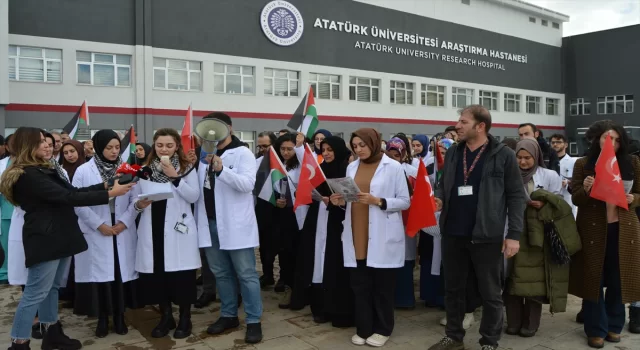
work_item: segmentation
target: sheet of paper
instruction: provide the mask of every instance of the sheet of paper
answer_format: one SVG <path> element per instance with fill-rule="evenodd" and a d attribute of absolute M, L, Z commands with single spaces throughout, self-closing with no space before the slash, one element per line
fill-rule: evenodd
<path fill-rule="evenodd" d="M 145 200 L 158 201 L 173 198 L 173 192 L 171 188 L 172 184 L 170 183 L 158 183 L 146 180 L 141 179 L 138 185 L 141 186 L 141 190 L 142 194 L 138 195 L 138 199 Z"/>
<path fill-rule="evenodd" d="M 355 182 L 353 178 L 349 177 L 339 178 L 327 179 L 327 182 L 334 192 L 342 195 L 346 202 L 357 202 L 357 195 L 360 191 Z"/>
<path fill-rule="evenodd" d="M 631 191 L 633 187 L 633 180 L 623 180 L 623 185 L 625 190 L 626 191 L 624 192 L 628 194 L 632 192 Z"/>
<path fill-rule="evenodd" d="M 313 190 L 312 188 L 312 199 L 319 202 L 322 202 L 323 199 L 321 194 L 314 188 Z"/>

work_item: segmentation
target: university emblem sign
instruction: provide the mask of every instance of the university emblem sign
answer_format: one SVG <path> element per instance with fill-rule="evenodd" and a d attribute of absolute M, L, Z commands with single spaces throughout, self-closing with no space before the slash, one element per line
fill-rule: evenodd
<path fill-rule="evenodd" d="M 282 46 L 289 46 L 295 44 L 302 36 L 304 29 L 304 22 L 301 14 L 295 6 L 286 1 L 275 0 L 266 4 L 262 11 L 260 19 L 262 29 L 266 37 L 275 44 Z"/>

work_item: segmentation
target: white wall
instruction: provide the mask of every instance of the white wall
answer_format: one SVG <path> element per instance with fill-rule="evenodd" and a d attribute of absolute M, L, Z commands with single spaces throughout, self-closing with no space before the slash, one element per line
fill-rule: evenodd
<path fill-rule="evenodd" d="M 61 84 L 17 82 L 10 82 L 10 102 L 22 104 L 79 105 L 85 98 L 91 106 L 123 107 L 185 110 L 191 102 L 195 110 L 217 110 L 243 112 L 292 114 L 300 102 L 301 97 L 277 97 L 264 95 L 263 74 L 265 67 L 301 71 L 300 87 L 301 95 L 308 90 L 308 73 L 324 73 L 342 75 L 341 100 L 315 100 L 320 115 L 348 116 L 450 121 L 457 120 L 457 109 L 451 104 L 451 87 L 469 88 L 474 89 L 474 103 L 478 103 L 479 89 L 499 92 L 499 111 L 492 111 L 494 123 L 517 124 L 523 122 L 534 122 L 541 125 L 564 126 L 564 96 L 560 94 L 420 77 L 287 62 L 146 47 L 141 47 L 16 35 L 9 35 L 9 44 L 63 49 L 63 80 Z M 76 50 L 126 54 L 132 55 L 132 87 L 97 87 L 76 84 Z M 153 88 L 153 57 L 183 59 L 203 62 L 202 84 L 204 90 L 199 92 L 157 90 Z M 213 93 L 213 62 L 220 63 L 246 65 L 255 67 L 255 96 Z M 348 86 L 349 76 L 354 76 L 381 79 L 380 103 L 368 103 L 349 101 Z M 389 88 L 391 80 L 415 82 L 414 105 L 393 105 L 389 103 Z M 446 86 L 445 107 L 426 107 L 420 105 L 420 87 L 422 83 Z M 522 95 L 520 113 L 502 112 L 504 92 Z M 524 114 L 526 95 L 542 97 L 541 114 Z M 545 115 L 544 97 L 560 99 L 559 116 Z"/>
<path fill-rule="evenodd" d="M 353 0 L 360 2 L 436 19 L 486 30 L 498 33 L 517 37 L 549 45 L 560 47 L 562 43 L 562 22 L 558 20 L 553 20 L 560 24 L 560 29 L 553 28 L 550 17 L 547 28 L 541 25 L 541 15 L 526 12 L 507 5 L 500 4 L 502 1 L 509 4 L 512 0 L 470 0 L 470 5 L 462 4 L 461 0 Z M 536 23 L 529 23 L 529 17 L 536 17 Z M 519 3 L 519 7 L 527 7 Z"/>

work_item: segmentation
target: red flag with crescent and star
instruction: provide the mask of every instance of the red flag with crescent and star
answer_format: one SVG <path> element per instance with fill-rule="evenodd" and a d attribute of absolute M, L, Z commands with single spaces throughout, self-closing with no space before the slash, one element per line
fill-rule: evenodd
<path fill-rule="evenodd" d="M 608 133 L 604 146 L 598 159 L 595 168 L 596 176 L 590 194 L 591 197 L 628 210 L 628 206 L 625 189 L 621 177 L 619 168 L 610 135 Z"/>
<path fill-rule="evenodd" d="M 294 204 L 294 211 L 301 205 L 306 205 L 312 203 L 312 190 L 316 188 L 326 181 L 326 178 L 319 165 L 315 157 L 314 157 L 308 144 L 305 144 L 305 150 L 300 173 L 299 181 Z"/>

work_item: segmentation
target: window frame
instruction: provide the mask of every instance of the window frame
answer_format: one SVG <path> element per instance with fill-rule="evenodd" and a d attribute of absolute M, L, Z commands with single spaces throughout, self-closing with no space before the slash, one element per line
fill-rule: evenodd
<path fill-rule="evenodd" d="M 526 96 L 525 113 L 530 114 L 541 114 L 541 101 L 542 101 L 540 96 Z M 530 111 L 529 106 L 530 102 L 535 104 L 535 111 L 533 112 Z M 530 100 L 530 99 L 534 99 L 535 100 Z"/>
<path fill-rule="evenodd" d="M 178 91 L 193 92 L 203 92 L 203 61 L 187 60 L 175 59 L 171 58 L 157 57 L 153 57 L 153 89 L 158 90 Z M 187 71 L 187 89 L 179 89 L 169 88 L 169 71 Z M 156 70 L 164 70 L 164 84 L 164 88 L 156 87 L 156 79 L 155 74 Z M 191 88 L 191 73 L 196 73 L 196 72 L 200 74 L 200 82 L 198 90 Z M 187 64 L 186 69 L 174 68 L 169 68 L 169 62 L 182 62 Z M 161 59 L 165 61 L 165 67 L 156 67 L 155 62 L 156 59 Z M 191 69 L 191 62 L 199 63 L 200 66 L 200 70 Z"/>
<path fill-rule="evenodd" d="M 421 86 L 421 92 L 420 96 L 421 100 L 421 106 L 445 108 L 446 106 L 446 86 L 440 85 L 435 85 L 423 83 Z M 428 103 L 430 94 L 435 96 L 436 105 L 431 105 Z M 442 97 L 442 105 L 440 105 L 440 97 Z M 435 87 L 435 92 L 433 89 Z"/>
<path fill-rule="evenodd" d="M 503 111 L 506 112 L 515 113 L 519 113 L 521 112 L 522 96 L 521 94 L 509 93 L 503 93 Z M 509 110 L 508 106 L 508 102 L 513 102 L 515 109 L 516 110 Z"/>
<path fill-rule="evenodd" d="M 224 63 L 214 63 L 214 70 L 213 74 L 214 80 L 214 93 L 219 94 L 239 95 L 252 96 L 256 96 L 256 67 L 249 65 L 234 64 Z M 240 76 L 240 93 L 229 92 L 227 84 L 229 75 L 234 76 Z M 216 84 L 216 77 L 222 77 L 223 83 L 224 91 L 217 91 L 215 86 Z M 252 92 L 245 92 L 245 78 L 251 78 L 252 82 Z M 228 73 L 229 67 L 240 67 L 240 74 L 232 73 Z M 253 74 L 249 75 L 244 74 L 244 68 L 250 68 Z M 216 66 L 224 66 L 224 72 L 222 73 L 216 71 Z"/>
<path fill-rule="evenodd" d="M 465 108 L 473 104 L 473 100 L 475 95 L 475 89 L 457 87 L 453 87 L 451 88 L 452 100 L 452 107 L 457 108 Z M 458 103 L 457 98 L 459 96 L 465 96 L 467 100 L 465 106 L 458 106 L 457 101 Z M 460 90 L 465 90 L 466 92 L 470 92 L 470 94 L 464 93 L 466 94 L 462 94 L 457 91 Z"/>
<path fill-rule="evenodd" d="M 272 68 L 264 67 L 263 72 L 263 77 L 264 81 L 263 92 L 265 96 L 280 97 L 300 97 L 300 92 L 301 72 L 297 71 L 277 68 Z M 282 95 L 276 94 L 276 80 L 287 80 L 287 95 Z M 276 77 L 276 71 L 282 72 L 286 72 L 287 78 L 280 77 Z M 271 93 L 267 93 L 266 88 L 267 84 L 267 80 L 271 80 L 270 84 L 271 86 Z M 295 83 L 297 95 L 291 95 L 292 88 L 292 83 Z M 296 73 L 298 78 L 291 78 L 291 73 Z M 271 76 L 267 76 L 267 70 L 271 70 Z"/>
<path fill-rule="evenodd" d="M 373 78 L 356 76 L 349 76 L 349 101 L 359 102 L 364 103 L 381 103 L 382 100 L 381 95 L 381 79 L 377 78 Z M 369 101 L 362 101 L 358 100 L 358 91 L 360 87 L 369 88 Z M 377 90 L 377 100 L 373 100 L 373 93 L 374 89 Z M 354 88 L 354 99 L 351 98 L 351 88 Z M 364 83 L 360 83 L 361 79 L 365 80 L 369 80 L 368 84 Z M 353 79 L 355 79 L 355 83 L 350 82 Z M 377 85 L 372 84 L 376 80 Z"/>
<path fill-rule="evenodd" d="M 560 114 L 560 99 L 558 98 L 552 98 L 546 97 L 545 100 L 545 111 L 546 115 L 559 116 Z M 555 114 L 549 114 L 549 108 L 550 106 L 554 107 Z"/>
<path fill-rule="evenodd" d="M 8 56 L 9 61 L 13 60 L 14 64 L 14 77 L 12 80 L 8 72 L 9 81 L 36 83 L 62 84 L 64 79 L 63 76 L 64 71 L 63 62 L 63 50 L 54 48 L 19 45 L 9 45 Z M 35 60 L 41 60 L 43 63 L 43 81 L 25 80 L 20 80 L 20 58 Z M 58 63 L 60 67 L 59 73 L 60 79 L 59 81 L 51 81 L 48 79 L 49 75 L 48 64 L 49 62 Z M 20 52 L 22 48 L 35 49 L 41 50 L 41 57 L 20 56 Z M 56 51 L 60 52 L 60 58 L 47 58 L 47 50 Z M 11 54 L 11 48 L 16 47 L 16 51 L 15 56 Z"/>
<path fill-rule="evenodd" d="M 253 152 L 255 152 L 257 146 L 256 145 L 256 132 L 254 131 L 248 131 L 234 130 L 233 133 L 239 140 L 243 142 L 248 143 L 250 147 L 248 148 Z M 247 139 L 246 140 L 245 136 L 249 136 L 251 138 Z"/>
<path fill-rule="evenodd" d="M 132 55 L 111 53 L 96 52 L 80 50 L 76 50 L 76 84 L 86 86 L 109 87 L 116 87 L 127 88 L 132 87 L 132 79 L 133 57 Z M 94 80 L 94 74 L 95 54 L 102 55 L 109 55 L 113 56 L 112 63 L 100 62 L 96 63 L 99 65 L 112 66 L 114 67 L 114 85 L 95 85 Z M 80 65 L 89 65 L 90 83 L 85 83 L 79 82 L 79 76 L 78 71 Z M 118 85 L 118 68 L 129 68 L 129 85 Z M 77 55 L 81 52 L 91 54 L 91 62 L 83 61 L 78 61 Z M 117 62 L 117 56 L 125 56 L 129 57 L 129 65 L 119 64 Z"/>
<path fill-rule="evenodd" d="M 408 105 L 410 106 L 415 105 L 415 89 L 416 83 L 412 82 L 392 80 L 390 82 L 390 93 L 389 98 L 390 104 L 395 105 Z M 404 91 L 405 95 L 405 103 L 398 103 L 398 91 Z M 399 87 L 398 84 L 404 84 L 404 87 Z M 411 88 L 406 87 L 410 84 Z M 409 95 L 410 96 L 410 103 L 409 100 Z"/>
<path fill-rule="evenodd" d="M 541 25 L 547 27 L 548 27 L 548 20 L 542 19 L 541 20 Z"/>
<path fill-rule="evenodd" d="M 634 109 L 634 94 L 626 94 L 624 95 L 615 95 L 611 96 L 597 97 L 597 111 L 596 111 L 598 115 L 615 114 L 628 114 L 633 113 Z M 612 112 L 608 112 L 609 105 L 612 109 Z M 601 113 L 601 105 L 605 109 Z M 622 111 L 618 111 L 618 107 L 622 107 Z M 628 105 L 631 108 L 627 109 Z M 622 106 L 619 105 L 621 102 Z"/>
<path fill-rule="evenodd" d="M 591 102 L 589 98 L 576 98 L 570 100 L 569 111 L 569 115 L 571 116 L 590 115 L 591 113 L 591 107 L 590 109 Z M 575 108 L 575 114 L 573 111 L 574 106 Z M 586 112 L 587 108 L 590 111 Z"/>
<path fill-rule="evenodd" d="M 309 75 L 309 86 L 313 87 L 314 94 L 314 98 L 318 99 L 329 100 L 342 100 L 342 75 L 337 74 L 321 73 L 315 73 L 311 72 Z M 319 84 L 329 84 L 329 98 L 324 98 L 319 95 L 318 88 Z M 333 96 L 334 89 L 333 91 L 334 86 L 337 86 L 337 96 L 335 99 Z M 321 79 L 321 77 L 326 77 L 326 79 Z M 332 79 L 336 78 L 337 82 Z"/>
<path fill-rule="evenodd" d="M 478 99 L 479 104 L 491 111 L 499 111 L 499 93 L 495 91 L 483 90 L 479 90 L 479 101 Z M 489 104 L 493 106 L 488 107 L 483 103 L 483 99 L 489 99 L 491 103 Z M 485 96 L 483 94 L 490 94 Z M 490 108 L 493 107 L 495 108 Z"/>

